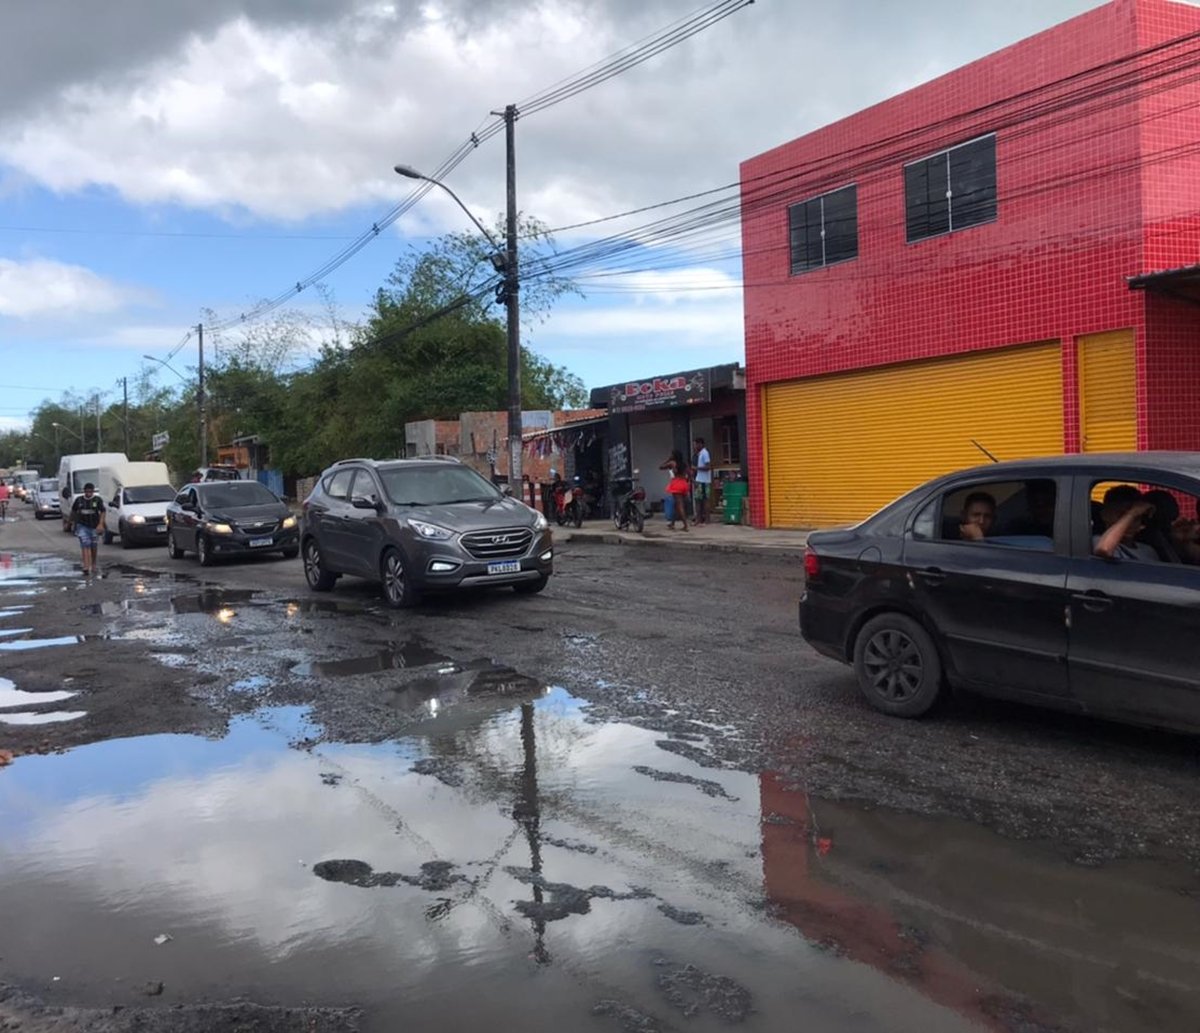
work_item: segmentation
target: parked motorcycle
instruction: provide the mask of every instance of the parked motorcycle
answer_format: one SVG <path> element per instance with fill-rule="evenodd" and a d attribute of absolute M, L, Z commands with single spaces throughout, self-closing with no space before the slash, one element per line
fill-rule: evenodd
<path fill-rule="evenodd" d="M 638 471 L 634 469 L 632 477 L 617 479 L 613 485 L 614 502 L 613 513 L 614 524 L 619 531 L 631 529 L 638 533 L 644 530 L 644 517 L 643 506 L 646 495 L 644 489 L 638 487 L 636 479 Z"/>
<path fill-rule="evenodd" d="M 584 490 L 580 483 L 580 478 L 576 476 L 572 485 L 568 486 L 565 482 L 559 481 L 555 483 L 553 491 L 555 518 L 560 527 L 570 522 L 576 528 L 581 528 L 587 508 Z"/>

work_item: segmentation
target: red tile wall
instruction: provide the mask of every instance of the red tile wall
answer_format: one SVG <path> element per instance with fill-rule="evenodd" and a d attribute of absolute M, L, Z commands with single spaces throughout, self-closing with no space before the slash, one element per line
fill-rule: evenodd
<path fill-rule="evenodd" d="M 1145 296 L 1127 288 L 1126 276 L 1200 261 L 1200 90 L 1195 69 L 1178 69 L 1175 63 L 1200 60 L 1200 39 L 1121 62 L 1142 50 L 1200 30 L 1200 9 L 1168 0 L 1116 0 L 832 125 L 746 161 L 741 168 L 748 427 L 752 522 L 763 524 L 762 385 L 775 381 L 1048 339 L 1064 341 L 1064 437 L 1068 449 L 1078 449 L 1078 407 L 1073 339 L 1082 334 L 1133 327 L 1138 341 L 1139 440 L 1145 448 L 1173 438 L 1162 427 L 1192 428 L 1195 417 L 1179 413 L 1184 388 L 1172 389 L 1177 371 L 1193 368 L 1200 309 L 1157 317 L 1147 328 Z M 995 222 L 912 244 L 905 243 L 903 164 L 993 130 L 997 136 L 998 217 Z M 847 263 L 789 276 L 787 206 L 849 182 L 858 183 L 859 257 Z M 1108 79 L 1134 73 L 1157 78 L 1137 86 Z"/>

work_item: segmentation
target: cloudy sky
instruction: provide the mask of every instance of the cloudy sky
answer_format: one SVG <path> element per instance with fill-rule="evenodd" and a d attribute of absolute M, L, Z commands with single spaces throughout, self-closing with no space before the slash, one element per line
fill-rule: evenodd
<path fill-rule="evenodd" d="M 120 379 L 153 367 L 166 384 L 175 377 L 142 356 L 166 357 L 207 310 L 230 319 L 304 281 L 407 198 L 415 185 L 391 172 L 397 161 L 431 172 L 494 120 L 490 112 L 524 102 L 717 4 L 714 0 L 547 0 L 541 3 L 474 0 L 113 0 L 0 0 L 5 30 L 0 36 L 0 427 L 18 425 L 30 408 L 67 390 L 118 395 Z M 1006 3 L 758 0 L 628 72 L 518 120 L 518 205 L 553 228 L 567 227 L 736 183 L 739 161 L 1097 5 L 1096 0 L 1011 0 Z M 588 386 L 743 358 L 736 222 L 727 222 L 667 253 L 639 254 L 618 266 L 577 270 L 584 297 L 561 303 L 547 321 L 526 329 L 525 341 L 542 355 L 580 375 Z M 468 225 L 450 198 L 434 190 L 324 280 L 346 319 L 356 319 L 406 246 Z M 446 178 L 477 216 L 491 223 L 504 207 L 503 133 L 484 140 Z M 643 227 L 666 209 L 556 234 L 560 249 Z M 309 289 L 288 304 L 319 317 L 322 301 Z M 196 362 L 191 341 L 171 362 L 186 377 Z"/>

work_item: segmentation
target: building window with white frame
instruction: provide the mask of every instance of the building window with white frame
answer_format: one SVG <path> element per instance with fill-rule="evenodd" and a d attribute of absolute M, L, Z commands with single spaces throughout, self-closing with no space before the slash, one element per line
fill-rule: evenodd
<path fill-rule="evenodd" d="M 996 135 L 991 134 L 961 144 L 904 166 L 906 237 L 908 243 L 994 221 L 997 214 Z"/>
<path fill-rule="evenodd" d="M 793 275 L 856 258 L 858 253 L 857 188 L 855 183 L 796 204 L 789 206 L 790 268 Z"/>

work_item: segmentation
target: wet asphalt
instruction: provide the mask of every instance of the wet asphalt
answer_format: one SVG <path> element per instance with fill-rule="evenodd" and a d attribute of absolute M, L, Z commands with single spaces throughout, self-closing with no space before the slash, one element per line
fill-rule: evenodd
<path fill-rule="evenodd" d="M 795 631 L 802 570 L 793 556 L 565 542 L 550 587 L 533 598 L 503 590 L 432 600 L 416 611 L 387 611 L 373 586 L 345 578 L 331 594 L 309 593 L 298 562 L 265 556 L 205 569 L 156 549 L 101 548 L 102 579 L 81 579 L 72 538 L 23 514 L 0 527 L 0 748 L 16 755 L 0 780 L 0 1030 L 342 1029 L 713 1030 L 1194 1030 L 1200 1027 L 1200 753 L 1197 740 L 968 698 L 919 723 L 886 719 L 860 701 L 849 671 L 810 652 Z"/>

